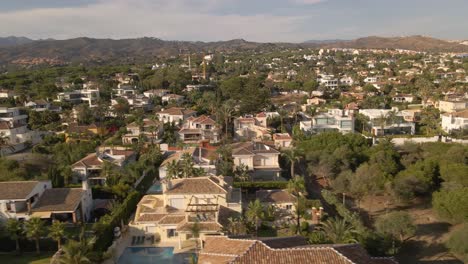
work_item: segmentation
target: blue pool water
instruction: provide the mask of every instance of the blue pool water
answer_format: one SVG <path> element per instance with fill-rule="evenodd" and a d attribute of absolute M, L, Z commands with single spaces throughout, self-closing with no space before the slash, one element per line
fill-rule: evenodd
<path fill-rule="evenodd" d="M 147 194 L 158 194 L 162 193 L 162 185 L 160 183 L 156 183 L 154 184 L 148 189 Z"/>
<path fill-rule="evenodd" d="M 190 254 L 173 254 L 174 247 L 127 247 L 122 254 L 118 260 L 117 264 L 156 264 L 160 263 L 169 264 L 181 264 L 190 263 Z"/>

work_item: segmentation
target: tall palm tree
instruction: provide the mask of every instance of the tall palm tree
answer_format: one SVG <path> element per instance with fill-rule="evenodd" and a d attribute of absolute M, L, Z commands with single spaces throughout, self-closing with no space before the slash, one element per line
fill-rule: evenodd
<path fill-rule="evenodd" d="M 177 161 L 173 160 L 172 161 L 168 163 L 167 168 L 167 180 L 172 180 L 170 179 L 178 178 L 181 170 L 179 165 Z"/>
<path fill-rule="evenodd" d="M 224 120 L 225 132 L 225 139 L 229 138 L 228 137 L 228 132 L 229 124 L 231 120 L 233 114 L 235 110 L 234 101 L 230 100 L 229 100 L 225 102 L 221 105 L 220 112 L 222 115 Z"/>
<path fill-rule="evenodd" d="M 65 235 L 65 224 L 62 222 L 58 221 L 54 221 L 50 227 L 49 228 L 49 232 L 48 236 L 54 240 L 58 242 L 57 243 L 58 251 L 61 247 L 61 243 L 62 239 Z"/>
<path fill-rule="evenodd" d="M 16 251 L 19 252 L 20 252 L 19 238 L 20 238 L 22 233 L 23 233 L 23 227 L 21 223 L 21 222 L 16 219 L 12 218 L 11 218 L 7 220 L 5 226 L 5 230 L 10 238 L 14 240 L 15 240 L 16 247 Z"/>
<path fill-rule="evenodd" d="M 251 201 L 248 206 L 246 213 L 246 216 L 249 221 L 254 223 L 255 227 L 255 233 L 257 237 L 258 235 L 258 228 L 261 220 L 264 216 L 264 209 L 259 199 L 254 200 L 256 201 Z"/>
<path fill-rule="evenodd" d="M 200 232 L 200 225 L 198 221 L 196 221 L 190 228 L 191 234 L 194 239 L 195 239 L 195 252 L 198 253 L 199 240 Z"/>
<path fill-rule="evenodd" d="M 332 243 L 339 244 L 348 243 L 352 243 L 356 242 L 355 236 L 356 232 L 355 228 L 349 223 L 343 219 L 333 218 L 321 223 L 320 229 L 324 234 Z"/>
<path fill-rule="evenodd" d="M 92 245 L 94 244 L 94 241 L 83 241 L 85 240 L 78 241 L 70 239 L 62 248 L 63 254 L 60 258 L 60 263 L 67 264 L 85 264 L 92 263 L 90 259 L 89 260 L 89 255 L 92 249 Z"/>
<path fill-rule="evenodd" d="M 188 178 L 191 176 L 193 176 L 194 164 L 192 156 L 190 153 L 185 153 L 181 155 L 182 171 L 184 178 Z"/>
<path fill-rule="evenodd" d="M 38 217 L 32 217 L 27 221 L 25 223 L 25 231 L 26 235 L 29 239 L 33 239 L 35 241 L 36 251 L 37 254 L 40 254 L 40 248 L 39 241 L 41 237 L 45 234 L 46 230 L 44 221 Z"/>
<path fill-rule="evenodd" d="M 291 168 L 291 178 L 295 177 L 295 165 L 296 161 L 299 161 L 301 157 L 299 153 L 295 148 L 288 150 L 284 150 L 281 155 L 287 159 L 287 160 L 290 164 Z"/>
<path fill-rule="evenodd" d="M 300 229 L 300 221 L 301 215 L 303 212 L 303 205 L 304 201 L 303 199 L 307 194 L 306 190 L 304 177 L 299 176 L 295 176 L 291 179 L 290 179 L 287 185 L 287 191 L 292 195 L 296 197 L 296 206 L 295 204 L 296 210 L 296 216 L 297 224 L 296 233 L 299 233 Z"/>
<path fill-rule="evenodd" d="M 278 109 L 278 113 L 280 118 L 280 128 L 281 132 L 285 132 L 284 121 L 284 119 L 288 117 L 288 112 L 286 110 L 282 109 L 280 109 L 279 111 Z"/>

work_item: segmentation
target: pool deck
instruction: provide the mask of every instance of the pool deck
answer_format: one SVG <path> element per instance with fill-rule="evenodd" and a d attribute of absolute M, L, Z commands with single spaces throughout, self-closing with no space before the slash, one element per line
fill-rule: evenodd
<path fill-rule="evenodd" d="M 195 249 L 195 241 L 184 241 L 181 249 L 179 249 L 179 244 L 177 241 L 173 241 L 157 242 L 153 244 L 148 241 L 146 241 L 142 244 L 132 246 L 131 244 L 133 236 L 141 236 L 145 235 L 140 230 L 136 230 L 130 227 L 127 231 L 123 233 L 121 238 L 114 243 L 116 243 L 114 248 L 112 251 L 112 257 L 102 262 L 102 264 L 115 264 L 121 255 L 127 247 L 173 247 L 174 249 L 173 254 L 182 253 L 193 253 Z M 146 234 L 146 236 L 150 236 L 152 234 Z"/>

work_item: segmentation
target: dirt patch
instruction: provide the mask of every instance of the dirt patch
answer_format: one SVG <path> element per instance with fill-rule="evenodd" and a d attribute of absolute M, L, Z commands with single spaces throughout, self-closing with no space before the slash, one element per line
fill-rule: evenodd
<path fill-rule="evenodd" d="M 418 199 L 409 204 L 404 204 L 400 203 L 389 196 L 368 196 L 361 203 L 361 211 L 366 222 L 370 225 L 380 216 L 393 211 L 406 211 L 411 215 L 417 228 L 414 236 L 406 241 L 398 255 L 396 256 L 400 263 L 431 263 L 462 264 L 463 262 L 459 260 L 448 251 L 444 244 L 447 239 L 450 232 L 454 227 L 448 223 L 438 220 L 431 208 L 430 199 Z"/>

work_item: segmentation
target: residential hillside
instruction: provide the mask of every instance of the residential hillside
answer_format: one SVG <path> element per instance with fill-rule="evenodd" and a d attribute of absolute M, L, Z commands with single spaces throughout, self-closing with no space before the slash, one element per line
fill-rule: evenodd
<path fill-rule="evenodd" d="M 84 37 L 64 40 L 55 40 L 51 39 L 34 41 L 29 39 L 12 37 L 6 38 L 0 38 L 0 65 L 10 64 L 25 65 L 35 65 L 40 64 L 59 65 L 77 62 L 91 64 L 146 62 L 152 62 L 156 58 L 166 58 L 183 53 L 209 53 L 222 52 L 227 53 L 249 51 L 268 52 L 282 50 L 289 48 L 356 48 L 389 49 L 401 49 L 437 52 L 468 52 L 468 46 L 452 42 L 421 36 L 387 38 L 381 37 L 369 37 L 351 40 L 308 41 L 303 43 L 264 43 L 252 42 L 241 39 L 236 39 L 227 41 L 207 42 L 167 41 L 156 38 L 118 39 L 96 39 Z"/>

